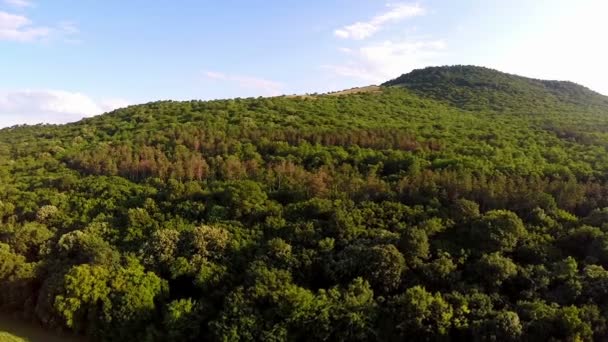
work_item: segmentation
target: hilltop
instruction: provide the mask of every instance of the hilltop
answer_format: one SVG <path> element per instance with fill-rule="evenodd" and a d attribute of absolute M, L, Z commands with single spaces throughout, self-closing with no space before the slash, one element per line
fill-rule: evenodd
<path fill-rule="evenodd" d="M 449 102 L 454 105 L 465 108 L 478 109 L 491 108 L 497 110 L 517 109 L 524 110 L 544 106 L 554 107 L 556 103 L 563 104 L 570 104 L 582 106 L 599 105 L 608 106 L 608 98 L 585 87 L 568 81 L 551 81 L 535 79 L 509 74 L 488 68 L 473 66 L 450 66 L 448 67 L 432 67 L 416 70 L 384 83 L 383 86 L 407 88 L 422 96 Z"/>
<path fill-rule="evenodd" d="M 472 66 L 417 69 L 379 86 L 361 87 L 330 94 L 202 101 L 163 101 L 133 106 L 65 125 L 21 126 L 0 130 L 0 310 L 40 323 L 49 328 L 69 331 L 97 340 L 210 341 L 501 340 L 600 340 L 608 335 L 606 289 L 608 269 L 608 98 L 575 83 L 537 80 Z"/>

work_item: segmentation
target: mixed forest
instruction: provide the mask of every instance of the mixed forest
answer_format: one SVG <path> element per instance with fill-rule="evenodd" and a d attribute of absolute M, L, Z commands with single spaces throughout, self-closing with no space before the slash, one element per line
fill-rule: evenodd
<path fill-rule="evenodd" d="M 472 65 L 419 69 L 376 87 L 331 94 L 182 102 L 164 101 L 132 106 L 70 124 L 17 126 L 0 130 L 0 312 L 97 341 L 526 341 L 579 341 L 608 340 L 608 98 L 574 83 L 530 79 Z"/>

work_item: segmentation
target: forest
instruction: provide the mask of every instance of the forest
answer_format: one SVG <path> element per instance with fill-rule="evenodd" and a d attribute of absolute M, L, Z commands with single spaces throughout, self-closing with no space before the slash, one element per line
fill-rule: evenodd
<path fill-rule="evenodd" d="M 66 125 L 16 126 L 0 130 L 0 313 L 98 341 L 608 341 L 608 98 L 574 83 L 531 79 L 471 65 L 418 69 L 374 88 L 336 93 L 187 102 L 164 101 L 132 106 Z"/>

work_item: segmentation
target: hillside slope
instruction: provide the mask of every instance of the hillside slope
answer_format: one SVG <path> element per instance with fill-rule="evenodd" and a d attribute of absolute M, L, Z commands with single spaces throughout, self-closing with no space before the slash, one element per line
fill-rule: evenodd
<path fill-rule="evenodd" d="M 71 124 L 16 127 L 0 130 L 0 310 L 18 314 L 51 328 L 69 330 L 96 340 L 220 341 L 417 340 L 600 340 L 608 335 L 608 308 L 605 290 L 608 278 L 608 98 L 571 83 L 534 80 L 482 68 L 458 66 L 420 69 L 377 87 L 325 95 L 179 102 L 165 101 L 133 106 Z"/>

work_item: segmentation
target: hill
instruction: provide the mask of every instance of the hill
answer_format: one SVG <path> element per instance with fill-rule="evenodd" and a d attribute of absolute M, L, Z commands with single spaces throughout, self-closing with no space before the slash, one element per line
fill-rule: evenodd
<path fill-rule="evenodd" d="M 432 67 L 416 70 L 383 84 L 384 86 L 405 87 L 412 90 L 419 95 L 449 102 L 454 105 L 465 108 L 474 109 L 484 109 L 507 110 L 511 109 L 528 110 L 545 106 L 554 107 L 560 104 L 571 104 L 581 106 L 608 106 L 608 98 L 575 83 L 563 81 L 550 81 L 534 79 L 504 73 L 488 68 L 472 66 L 452 66 L 450 67 Z"/>
<path fill-rule="evenodd" d="M 317 341 L 322 340 L 600 340 L 607 336 L 608 232 L 608 98 L 573 83 L 535 80 L 483 68 L 455 66 L 417 70 L 377 87 L 359 88 L 333 94 L 184 102 L 165 101 L 132 106 L 67 125 L 21 126 L 0 130 L 0 309 L 40 322 L 49 328 L 68 330 L 95 340 L 121 341 L 141 339 L 154 341 L 237 340 Z"/>

